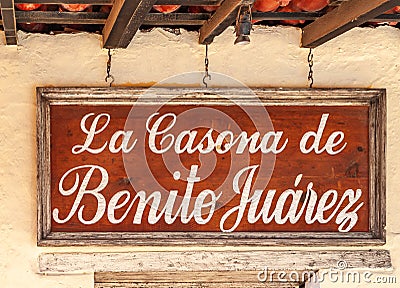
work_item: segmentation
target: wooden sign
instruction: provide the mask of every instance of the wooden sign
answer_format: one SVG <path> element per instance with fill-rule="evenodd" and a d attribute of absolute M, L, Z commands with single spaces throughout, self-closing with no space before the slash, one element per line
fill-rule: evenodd
<path fill-rule="evenodd" d="M 268 89 L 224 89 L 154 88 L 147 89 L 119 88 L 38 88 L 38 245 L 110 244 L 139 245 L 200 244 L 217 245 L 255 244 L 260 245 L 342 245 L 384 244 L 385 190 L 384 156 L 385 152 L 385 90 L 307 89 L 302 90 Z"/>

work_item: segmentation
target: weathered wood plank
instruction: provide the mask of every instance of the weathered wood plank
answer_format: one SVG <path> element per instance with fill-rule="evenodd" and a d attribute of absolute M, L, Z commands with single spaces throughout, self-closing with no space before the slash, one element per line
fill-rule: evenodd
<path fill-rule="evenodd" d="M 80 246 L 84 245 L 109 246 L 165 246 L 196 245 L 219 246 L 234 245 L 238 246 L 245 245 L 272 246 L 347 246 L 384 245 L 386 240 L 378 238 L 375 234 L 364 234 L 363 237 L 356 237 L 361 233 L 350 233 L 343 237 L 334 233 L 326 233 L 320 232 L 317 239 L 314 233 L 292 233 L 288 232 L 270 233 L 253 232 L 250 237 L 245 233 L 238 232 L 234 234 L 224 235 L 220 233 L 211 232 L 191 233 L 180 232 L 172 233 L 122 233 L 102 233 L 98 232 L 80 233 L 67 233 L 59 232 L 47 234 L 38 241 L 38 246 Z"/>
<path fill-rule="evenodd" d="M 252 12 L 252 19 L 257 21 L 270 20 L 312 20 L 310 21 L 316 20 L 325 14 L 321 12 L 264 12 L 266 13 L 260 12 Z M 372 19 L 369 19 L 369 21 L 376 22 L 400 22 L 400 14 L 381 14 Z"/>
<path fill-rule="evenodd" d="M 240 6 L 243 0 L 225 0 L 221 5 L 215 12 L 211 18 L 202 26 L 200 30 L 199 41 L 200 44 L 210 44 L 216 36 L 220 34 L 229 26 L 235 21 Z"/>
<path fill-rule="evenodd" d="M 69 12 L 47 11 L 15 11 L 17 23 L 36 23 L 59 24 L 104 24 L 107 18 L 108 14 L 99 12 L 75 12 L 73 13 Z"/>
<path fill-rule="evenodd" d="M 228 278 L 230 283 L 238 283 L 248 282 L 261 284 L 257 276 L 258 272 L 252 271 L 196 271 L 162 272 L 158 271 L 157 273 L 147 272 L 118 272 L 114 273 L 106 272 L 96 272 L 94 276 L 96 283 L 115 283 L 117 282 L 122 284 L 129 283 L 147 283 L 151 282 L 160 284 L 167 282 L 171 283 L 184 282 L 193 284 L 198 283 L 225 283 Z M 281 282 L 290 282 L 289 273 L 283 275 L 279 280 L 277 271 L 267 267 L 266 266 L 260 278 L 265 279 L 263 282 L 271 283 L 280 281 Z M 298 275 L 303 276 L 298 278 L 297 284 L 301 283 L 300 279 L 307 280 L 318 271 L 314 270 L 294 270 L 292 271 Z"/>
<path fill-rule="evenodd" d="M 378 97 L 371 103 L 370 116 L 370 144 L 372 148 L 371 154 L 370 177 L 375 174 L 376 178 L 370 182 L 370 192 L 373 189 L 377 189 L 382 192 L 371 198 L 373 202 L 371 208 L 370 230 L 374 231 L 375 237 L 382 239 L 386 239 L 386 232 L 384 227 L 386 227 L 386 161 L 382 161 L 382 155 L 386 155 L 386 141 L 379 141 L 379 139 L 386 139 L 387 108 L 386 97 L 386 91 L 384 97 Z M 376 127 L 378 133 L 372 134 L 373 127 Z M 380 107 L 379 110 L 375 108 Z"/>
<path fill-rule="evenodd" d="M 181 272 L 163 272 L 123 273 L 95 273 L 95 288 L 122 287 L 128 288 L 135 287 L 147 288 L 145 287 L 170 287 L 193 288 L 197 287 L 206 288 L 216 288 L 227 287 L 246 288 L 261 287 L 259 288 L 272 287 L 295 287 L 314 276 L 316 278 L 316 271 L 286 271 L 278 276 L 278 271 L 265 269 L 262 273 L 255 271 L 231 271 L 227 272 L 211 271 L 198 271 L 194 272 L 190 271 Z"/>
<path fill-rule="evenodd" d="M 36 23 L 59 24 L 105 24 L 108 14 L 99 12 L 69 12 L 47 11 L 23 11 L 15 10 L 16 23 Z M 212 16 L 208 13 L 171 13 L 167 14 L 159 13 L 148 13 L 145 18 L 142 24 L 150 26 L 201 26 Z M 311 12 L 254 12 L 252 18 L 257 21 L 270 20 L 316 20 L 324 14 Z M 400 22 L 400 14 L 381 14 L 370 21 L 381 22 Z M 3 25 L 3 22 L 0 18 L 0 25 Z"/>
<path fill-rule="evenodd" d="M 352 250 L 324 251 L 278 251 L 223 251 L 157 252 L 106 253 L 45 253 L 39 255 L 39 271 L 43 273 L 65 273 L 90 271 L 95 272 L 159 272 L 196 271 L 261 271 L 267 267 L 273 269 L 298 270 L 313 270 L 329 268 L 336 268 L 339 260 L 346 261 L 347 268 L 364 269 L 387 269 L 392 268 L 390 253 L 386 250 Z"/>
<path fill-rule="evenodd" d="M 112 0 L 14 0 L 14 3 L 19 4 L 25 3 L 42 4 L 82 4 L 101 5 L 112 5 L 114 1 Z"/>
<path fill-rule="evenodd" d="M 147 14 L 151 9 L 156 0 L 116 0 L 110 13 L 103 29 L 103 44 L 104 48 L 126 48 L 143 22 Z"/>
<path fill-rule="evenodd" d="M 205 21 L 207 21 L 211 16 L 207 13 L 170 13 L 166 14 L 160 13 L 150 13 L 146 15 L 142 25 L 157 26 L 189 26 L 193 25 L 195 26 L 199 26 L 203 25 Z"/>
<path fill-rule="evenodd" d="M 14 0 L 14 3 L 19 4 L 23 3 L 46 4 L 82 4 L 103 5 L 112 5 L 114 1 L 112 0 Z M 223 0 L 157 0 L 155 4 L 164 5 L 178 5 L 178 4 L 186 6 L 190 6 L 213 5 L 219 5 Z"/>
<path fill-rule="evenodd" d="M 314 20 L 322 16 L 324 14 L 320 12 L 253 12 L 252 14 L 252 18 L 254 21 L 275 20 Z"/>
<path fill-rule="evenodd" d="M 72 13 L 68 12 L 48 11 L 15 11 L 16 19 L 17 23 L 37 23 L 60 24 L 105 24 L 108 15 L 107 13 L 95 12 L 76 12 Z M 169 14 L 155 13 L 148 13 L 143 22 L 144 25 L 154 26 L 197 25 L 201 25 L 209 18 L 209 14 L 205 13 L 173 13 Z"/>
<path fill-rule="evenodd" d="M 60 24 L 104 24 L 108 16 L 108 13 L 92 12 L 76 12 L 72 13 L 68 12 L 48 11 L 20 11 L 16 10 L 15 13 L 17 23 L 37 23 Z M 171 26 L 202 25 L 210 18 L 210 14 L 206 13 L 172 13 L 168 14 L 156 13 L 149 13 L 146 16 L 142 24 L 152 26 Z M 318 13 L 296 12 L 292 13 L 286 12 L 266 12 L 268 13 L 255 12 L 253 15 L 253 19 L 258 21 L 265 20 L 315 20 L 322 14 Z M 373 21 L 384 22 L 400 22 L 400 14 L 383 14 L 374 18 Z M 0 25 L 2 25 L 2 20 L 0 20 Z"/>
<path fill-rule="evenodd" d="M 160 283 L 153 283 L 149 282 L 145 283 L 118 283 L 95 283 L 94 288 L 220 288 L 224 287 L 235 288 L 288 288 L 293 288 L 298 287 L 297 283 L 269 283 L 267 284 L 258 282 L 242 283 L 244 282 L 238 283 L 227 282 L 221 283 L 202 283 L 198 282 L 190 283 L 183 282 L 177 283 L 178 282 L 170 283 L 172 282 Z"/>
<path fill-rule="evenodd" d="M 379 15 L 373 19 L 370 20 L 373 22 L 400 22 L 400 14 L 382 14 L 380 15 Z"/>
<path fill-rule="evenodd" d="M 5 34 L 6 40 L 6 44 L 9 45 L 17 45 L 16 24 L 15 15 L 14 0 L 0 0 L 0 6 L 2 21 L 3 29 Z"/>
<path fill-rule="evenodd" d="M 351 1 L 343 2 L 340 6 L 321 17 L 310 24 L 303 28 L 303 32 L 301 44 L 302 47 L 314 48 L 346 32 L 347 31 L 364 23 L 389 10 L 395 6 L 400 5 L 400 0 L 372 0 L 368 1 L 362 0 L 353 0 Z"/>
<path fill-rule="evenodd" d="M 173 5 L 192 6 L 211 5 L 220 5 L 223 0 L 157 0 L 156 4 L 161 5 Z"/>

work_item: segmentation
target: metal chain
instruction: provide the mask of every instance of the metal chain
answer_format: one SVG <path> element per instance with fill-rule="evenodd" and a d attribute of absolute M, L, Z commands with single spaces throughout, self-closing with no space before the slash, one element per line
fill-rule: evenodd
<path fill-rule="evenodd" d="M 313 52 L 311 47 L 308 56 L 308 60 L 309 72 L 308 74 L 309 88 L 313 88 L 314 80 L 313 75 L 314 71 L 313 70 L 313 56 L 314 58 Z"/>
<path fill-rule="evenodd" d="M 254 1 L 249 1 L 249 2 L 246 7 L 246 4 L 244 3 L 241 5 L 238 11 L 238 14 L 237 15 L 235 24 L 239 22 L 240 17 L 242 8 L 245 7 L 247 8 L 249 13 L 250 19 L 250 21 L 253 25 L 253 20 L 251 10 L 252 12 L 252 6 Z M 252 26 L 252 30 L 254 30 L 253 28 Z"/>
<path fill-rule="evenodd" d="M 206 81 L 207 77 L 210 81 L 211 79 L 211 75 L 209 73 L 209 67 L 208 50 L 208 44 L 206 44 L 205 61 L 205 76 L 203 78 L 203 83 L 207 89 L 208 87 L 208 85 Z"/>
<path fill-rule="evenodd" d="M 107 76 L 105 77 L 105 81 L 107 84 L 110 78 L 111 80 L 111 82 L 109 84 L 110 88 L 114 82 L 115 79 L 113 75 L 110 74 L 111 68 L 112 55 L 111 54 L 111 49 L 108 49 L 108 53 L 107 70 L 106 68 Z"/>

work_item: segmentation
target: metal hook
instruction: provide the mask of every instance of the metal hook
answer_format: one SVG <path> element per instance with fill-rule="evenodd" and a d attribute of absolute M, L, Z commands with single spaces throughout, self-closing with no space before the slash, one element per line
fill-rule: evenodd
<path fill-rule="evenodd" d="M 111 79 L 111 81 L 109 85 L 111 87 L 115 80 L 114 76 L 110 74 L 111 68 L 112 55 L 111 54 L 111 49 L 108 49 L 108 53 L 107 70 L 106 68 L 107 76 L 105 78 L 105 82 L 108 83 L 108 80 Z"/>
<path fill-rule="evenodd" d="M 207 74 L 203 77 L 203 81 L 202 81 L 206 88 L 208 88 L 208 85 L 206 81 L 207 77 L 210 81 L 211 79 L 211 75 Z"/>
<path fill-rule="evenodd" d="M 109 87 L 112 87 L 112 83 L 113 84 L 115 80 L 114 76 L 110 75 L 109 75 L 105 77 L 105 81 L 107 84 L 110 78 L 111 80 L 110 84 L 109 82 Z"/>
<path fill-rule="evenodd" d="M 208 65 L 209 67 L 208 51 L 208 44 L 206 44 L 206 48 L 205 61 L 205 76 L 203 78 L 203 83 L 207 89 L 208 87 L 208 83 L 206 81 L 207 77 L 210 81 L 211 80 L 211 76 L 208 71 L 209 70 Z"/>

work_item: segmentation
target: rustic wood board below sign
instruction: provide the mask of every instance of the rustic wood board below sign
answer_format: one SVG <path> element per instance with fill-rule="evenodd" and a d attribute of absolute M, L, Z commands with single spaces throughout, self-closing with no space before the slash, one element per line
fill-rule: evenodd
<path fill-rule="evenodd" d="M 259 277 L 262 281 L 258 281 L 258 274 L 262 271 L 239 271 L 219 272 L 207 271 L 203 272 L 199 271 L 193 272 L 170 272 L 142 273 L 138 272 L 134 273 L 95 273 L 95 288 L 131 288 L 136 287 L 147 288 L 158 287 L 173 288 L 177 287 L 182 288 L 219 288 L 223 287 L 244 288 L 258 288 L 273 287 L 290 288 L 297 287 L 308 279 L 308 275 L 315 275 L 316 271 L 292 271 L 293 274 L 299 275 L 299 279 L 305 279 L 305 281 L 297 280 L 293 277 L 289 279 L 289 273 L 280 279 L 278 279 L 277 271 L 272 273 L 267 271 L 266 277 L 262 272 Z"/>
<path fill-rule="evenodd" d="M 300 90 L 280 89 L 257 89 L 249 91 L 242 89 L 222 89 L 162 88 L 143 89 L 123 88 L 38 88 L 38 206 L 39 210 L 38 245 L 126 244 L 133 245 L 207 244 L 214 245 L 238 244 L 279 245 L 304 244 L 352 244 L 356 245 L 384 243 L 384 204 L 385 181 L 384 176 L 385 134 L 385 90 L 307 89 Z"/>
<path fill-rule="evenodd" d="M 39 272 L 51 274 L 64 273 L 95 272 L 99 275 L 105 273 L 144 273 L 170 272 L 172 278 L 175 272 L 184 272 L 195 271 L 202 272 L 209 271 L 214 272 L 261 271 L 265 266 L 276 269 L 297 270 L 312 270 L 336 268 L 340 260 L 345 261 L 348 269 L 375 269 L 379 270 L 392 269 L 391 259 L 389 251 L 369 249 L 370 250 L 325 250 L 303 251 L 274 250 L 232 251 L 187 251 L 111 253 L 44 253 L 39 256 Z M 153 280 L 160 279 L 155 275 Z"/>

